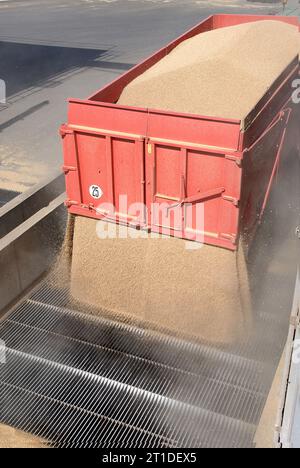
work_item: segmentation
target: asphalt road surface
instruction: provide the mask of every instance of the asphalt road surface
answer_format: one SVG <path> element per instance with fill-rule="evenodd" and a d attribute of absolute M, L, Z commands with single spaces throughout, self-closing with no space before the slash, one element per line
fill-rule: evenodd
<path fill-rule="evenodd" d="M 43 0 L 1 0 L 0 5 L 0 78 L 6 82 L 7 105 L 0 105 L 0 198 L 14 193 L 22 191 L 58 170 L 62 162 L 61 144 L 57 129 L 66 119 L 67 97 L 86 97 L 151 53 L 209 15 L 218 12 L 264 14 L 277 14 L 280 10 L 280 5 L 263 4 L 238 0 L 195 1 L 189 0 Z"/>

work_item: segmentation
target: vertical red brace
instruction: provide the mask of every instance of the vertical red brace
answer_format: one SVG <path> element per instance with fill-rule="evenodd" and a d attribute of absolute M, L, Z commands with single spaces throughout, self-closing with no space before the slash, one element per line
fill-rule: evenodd
<path fill-rule="evenodd" d="M 157 164 L 156 157 L 156 145 L 151 143 L 151 151 L 150 156 L 152 163 L 152 178 L 153 176 L 152 183 L 152 199 L 154 203 L 156 200 L 157 187 L 156 172 L 156 162 Z"/>
<path fill-rule="evenodd" d="M 109 203 L 112 203 L 116 210 L 114 191 L 114 181 L 113 166 L 113 162 L 112 141 L 112 137 L 110 136 L 106 136 L 106 157 L 107 171 L 108 191 L 109 199 Z"/>
<path fill-rule="evenodd" d="M 153 226 L 153 208 L 152 204 L 156 202 L 157 185 L 156 180 L 156 144 L 151 142 L 147 138 L 146 143 L 146 151 L 147 165 L 149 169 L 148 177 L 150 177 L 150 190 L 147 191 L 149 195 L 147 200 L 148 214 L 148 223 L 150 230 Z"/>
<path fill-rule="evenodd" d="M 72 132 L 72 140 L 74 151 L 73 149 L 74 153 L 76 162 L 76 166 L 78 169 L 78 180 L 79 194 L 80 202 L 83 203 L 83 191 L 81 178 L 80 173 L 79 161 L 78 152 L 78 147 L 76 135 L 76 131 Z"/>
<path fill-rule="evenodd" d="M 186 181 L 187 173 L 187 148 L 182 147 L 184 148 L 181 149 L 181 168 L 180 172 L 181 176 L 181 185 L 180 189 L 181 197 L 182 200 L 186 198 L 187 196 L 187 191 L 186 193 L 187 187 Z"/>
<path fill-rule="evenodd" d="M 60 134 L 63 140 L 64 150 L 64 161 L 63 170 L 65 171 L 66 183 L 66 189 L 68 197 L 67 203 L 71 202 L 70 206 L 75 205 L 82 203 L 82 191 L 80 175 L 79 166 L 78 155 L 78 151 L 76 139 L 76 133 L 66 125 L 62 125 L 60 129 Z"/>
<path fill-rule="evenodd" d="M 143 212 L 143 224 L 147 224 L 146 213 L 146 196 L 145 189 L 146 191 L 145 183 L 146 185 L 145 176 L 145 153 L 144 155 L 145 147 L 145 143 L 144 139 L 140 139 L 142 140 L 137 140 L 135 143 L 136 159 L 138 163 L 137 167 L 140 167 L 140 178 L 141 182 L 140 193 L 140 200 L 144 207 Z"/>
<path fill-rule="evenodd" d="M 187 148 L 182 147 L 184 148 L 181 148 L 181 162 L 180 175 L 181 179 L 180 184 L 181 184 L 180 191 L 181 200 L 184 200 L 187 196 L 187 160 L 188 162 L 187 157 L 188 153 Z M 185 220 L 185 216 L 186 208 L 184 204 L 181 208 L 182 214 L 182 227 L 181 225 L 182 234 L 185 230 L 186 224 Z"/>

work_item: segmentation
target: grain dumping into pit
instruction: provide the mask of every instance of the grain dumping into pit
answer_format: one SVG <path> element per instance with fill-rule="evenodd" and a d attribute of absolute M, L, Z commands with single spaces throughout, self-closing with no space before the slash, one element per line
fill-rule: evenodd
<path fill-rule="evenodd" d="M 91 306 L 104 308 L 111 315 L 136 324 L 153 326 L 189 337 L 200 338 L 214 342 L 231 343 L 250 330 L 250 320 L 247 275 L 241 250 L 238 254 L 206 245 L 196 250 L 187 250 L 185 241 L 181 239 L 159 237 L 154 239 L 137 238 L 131 239 L 98 239 L 96 233 L 96 221 L 78 217 L 75 226 L 71 287 L 73 296 L 82 302 L 88 302 Z"/>

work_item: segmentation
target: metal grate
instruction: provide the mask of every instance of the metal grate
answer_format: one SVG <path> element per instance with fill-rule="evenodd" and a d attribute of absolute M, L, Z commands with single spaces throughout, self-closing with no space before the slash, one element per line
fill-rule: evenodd
<path fill-rule="evenodd" d="M 0 366 L 0 421 L 47 439 L 55 446 L 68 447 L 251 447 L 261 412 L 264 405 L 273 369 L 269 362 L 261 362 L 244 356 L 245 351 L 238 353 L 186 342 L 154 332 L 107 320 L 84 315 L 79 310 L 69 309 L 68 290 L 57 288 L 51 288 L 45 283 L 29 298 L 15 308 L 0 325 L 0 336 L 7 346 L 7 364 Z"/>

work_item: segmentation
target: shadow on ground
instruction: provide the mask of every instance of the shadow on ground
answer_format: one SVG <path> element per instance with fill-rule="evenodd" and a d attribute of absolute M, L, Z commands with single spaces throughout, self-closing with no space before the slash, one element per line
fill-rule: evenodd
<path fill-rule="evenodd" d="M 17 94 L 26 89 L 34 87 L 54 87 L 59 85 L 64 74 L 71 74 L 81 68 L 92 67 L 106 69 L 126 70 L 132 67 L 132 64 L 121 63 L 113 61 L 108 49 L 88 49 L 26 44 L 7 42 L 0 42 L 0 57 L 1 65 L 0 78 L 6 82 L 6 87 L 7 97 Z"/>

